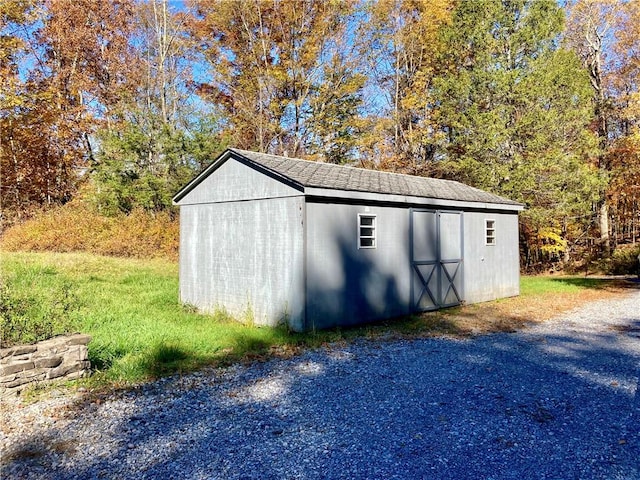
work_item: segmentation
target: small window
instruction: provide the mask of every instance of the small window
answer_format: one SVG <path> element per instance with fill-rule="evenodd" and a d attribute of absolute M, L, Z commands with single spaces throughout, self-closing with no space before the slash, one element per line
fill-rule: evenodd
<path fill-rule="evenodd" d="M 495 220 L 490 219 L 486 219 L 485 221 L 486 229 L 486 245 L 496 245 L 496 239 Z"/>
<path fill-rule="evenodd" d="M 358 248 L 362 249 L 365 248 L 376 248 L 376 215 L 370 215 L 358 214 Z"/>

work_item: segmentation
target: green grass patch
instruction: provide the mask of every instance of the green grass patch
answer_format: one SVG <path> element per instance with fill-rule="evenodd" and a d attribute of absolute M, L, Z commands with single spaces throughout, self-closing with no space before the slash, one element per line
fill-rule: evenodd
<path fill-rule="evenodd" d="M 78 303 L 72 283 L 66 279 L 56 278 L 58 272 L 54 268 L 37 265 L 27 269 L 22 265 L 18 265 L 9 274 L 3 275 L 0 281 L 0 348 L 13 344 L 37 342 L 75 329 L 73 313 L 78 308 Z"/>
<path fill-rule="evenodd" d="M 356 337 L 378 337 L 386 335 L 437 334 L 455 334 L 459 329 L 450 319 L 456 315 L 472 316 L 472 306 L 422 315 L 415 315 L 354 328 L 340 328 L 303 334 L 293 334 L 282 328 L 259 327 L 238 323 L 222 312 L 214 315 L 198 314 L 193 307 L 181 305 L 178 300 L 178 264 L 160 259 L 147 260 L 106 257 L 85 253 L 4 253 L 2 257 L 1 303 L 3 343 L 30 342 L 56 334 L 77 331 L 93 336 L 88 351 L 95 373 L 90 381 L 97 385 L 127 385 L 178 372 L 186 372 L 208 365 L 225 365 L 238 361 L 257 359 L 275 355 L 288 355 L 302 347 L 312 347 Z M 599 288 L 601 281 L 576 277 L 522 277 L 522 297 L 576 292 L 586 289 Z"/>
<path fill-rule="evenodd" d="M 588 288 L 589 284 L 594 284 L 598 282 L 576 277 L 562 277 L 540 276 L 525 276 L 521 278 L 521 287 L 520 292 L 521 296 L 542 295 L 556 293 L 574 293 L 579 291 L 584 288 Z"/>
<path fill-rule="evenodd" d="M 193 370 L 204 365 L 223 364 L 266 353 L 273 345 L 297 345 L 303 337 L 289 334 L 283 329 L 261 328 L 239 324 L 223 313 L 212 315 L 197 314 L 194 309 L 178 303 L 178 268 L 176 263 L 162 260 L 121 259 L 78 253 L 67 254 L 47 253 L 6 253 L 2 255 L 2 282 L 5 301 L 14 309 L 4 317 L 14 316 L 19 309 L 20 318 L 31 318 L 31 329 L 44 334 L 7 337 L 3 334 L 3 342 L 34 341 L 52 334 L 77 331 L 91 335 L 89 354 L 92 365 L 97 371 L 94 381 L 112 383 L 133 383 L 176 372 Z M 60 307 L 60 298 L 65 296 L 73 299 Z"/>
<path fill-rule="evenodd" d="M 599 278 L 592 278 L 580 276 L 523 276 L 521 279 L 521 296 L 545 295 L 558 294 L 570 294 L 592 289 L 600 290 L 612 287 L 620 287 L 624 286 L 624 282 L 619 280 L 611 280 Z"/>

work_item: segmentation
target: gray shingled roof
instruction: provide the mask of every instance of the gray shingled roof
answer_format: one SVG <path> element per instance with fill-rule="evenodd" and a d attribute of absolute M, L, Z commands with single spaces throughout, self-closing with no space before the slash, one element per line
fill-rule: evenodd
<path fill-rule="evenodd" d="M 420 197 L 462 201 L 514 205 L 522 204 L 497 195 L 453 181 L 407 175 L 303 160 L 236 149 L 228 149 L 234 153 L 271 171 L 305 187 L 310 187 Z"/>

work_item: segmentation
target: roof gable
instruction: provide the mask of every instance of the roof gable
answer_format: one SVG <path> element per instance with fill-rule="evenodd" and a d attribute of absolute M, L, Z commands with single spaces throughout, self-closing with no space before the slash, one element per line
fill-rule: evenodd
<path fill-rule="evenodd" d="M 274 175 L 270 171 L 245 161 L 236 155 L 229 153 L 221 156 L 175 195 L 174 202 L 180 205 L 227 202 L 292 196 L 301 195 L 303 187 Z"/>
<path fill-rule="evenodd" d="M 454 181 L 430 178 L 324 163 L 284 157 L 236 149 L 229 149 L 210 166 L 174 196 L 174 202 L 178 202 L 192 189 L 212 172 L 212 167 L 220 160 L 231 156 L 265 174 L 298 190 L 319 189 L 350 192 L 360 192 L 387 195 L 416 197 L 465 202 L 476 202 L 512 206 L 518 210 L 522 208 L 521 204 L 497 195 Z"/>

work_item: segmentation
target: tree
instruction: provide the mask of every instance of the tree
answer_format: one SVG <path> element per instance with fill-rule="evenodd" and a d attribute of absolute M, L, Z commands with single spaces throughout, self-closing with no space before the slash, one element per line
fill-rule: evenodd
<path fill-rule="evenodd" d="M 344 138 L 352 135 L 354 117 L 357 110 L 362 79 L 349 70 L 346 30 L 352 8 L 348 3 L 305 0 L 266 2 L 235 1 L 223 2 L 194 1 L 191 30 L 194 38 L 199 42 L 203 56 L 210 69 L 211 80 L 200 85 L 201 98 L 221 106 L 237 146 L 261 151 L 298 156 L 323 153 L 334 161 L 345 161 L 350 153 L 351 144 Z M 326 135 L 330 127 L 341 133 Z"/>
<path fill-rule="evenodd" d="M 379 141 L 388 144 L 382 159 L 383 166 L 413 173 L 433 173 L 428 169 L 435 159 L 435 145 L 437 141 L 437 120 L 439 99 L 434 95 L 432 82 L 434 77 L 445 66 L 439 61 L 444 45 L 441 36 L 441 29 L 450 23 L 454 2 L 449 0 L 379 0 L 369 5 L 367 18 L 362 27 L 362 41 L 360 47 L 365 57 L 369 59 L 371 79 L 387 103 L 377 120 L 378 128 L 386 133 Z"/>
<path fill-rule="evenodd" d="M 112 109 L 111 119 L 98 132 L 99 148 L 91 167 L 91 185 L 86 194 L 104 214 L 128 213 L 138 207 L 152 212 L 170 209 L 172 195 L 209 161 L 225 147 L 225 141 L 219 134 L 214 115 L 201 113 L 193 103 L 193 45 L 186 34 L 184 13 L 170 10 L 167 0 L 154 0 L 136 5 L 136 21 L 129 39 L 137 59 L 127 80 L 127 93 Z"/>
<path fill-rule="evenodd" d="M 598 166 L 603 174 L 608 174 L 609 168 L 607 151 L 610 146 L 609 128 L 611 112 L 611 101 L 605 85 L 605 76 L 608 72 L 608 65 L 605 65 L 605 55 L 610 48 L 611 31 L 615 26 L 622 4 L 616 0 L 577 0 L 570 4 L 566 38 L 570 46 L 577 52 L 589 74 L 594 97 L 595 127 L 600 143 L 601 153 L 598 158 Z M 600 237 L 602 245 L 607 252 L 610 247 L 609 238 L 609 210 L 604 189 L 598 200 L 598 206 Z"/>
<path fill-rule="evenodd" d="M 531 264 L 545 255 L 542 246 L 557 239 L 573 242 L 589 228 L 589 212 L 594 193 L 602 189 L 602 179 L 588 162 L 598 152 L 596 140 L 588 128 L 593 119 L 589 78 L 575 54 L 557 46 L 557 39 L 563 27 L 563 11 L 551 0 L 501 2 L 497 0 L 487 0 L 482 2 L 461 2 L 455 12 L 452 24 L 445 32 L 447 47 L 445 59 L 450 69 L 433 81 L 440 100 L 440 127 L 446 136 L 442 146 L 442 174 L 523 202 L 529 208 L 523 213 L 522 232 L 528 260 Z"/>
<path fill-rule="evenodd" d="M 640 28 L 638 22 L 640 7 L 638 0 L 623 2 L 612 0 L 576 0 L 570 4 L 568 26 L 566 36 L 567 44 L 578 53 L 590 75 L 594 98 L 594 110 L 597 121 L 593 124 L 600 141 L 601 153 L 598 158 L 598 166 L 603 174 L 610 178 L 609 188 L 601 191 L 597 202 L 601 244 L 606 252 L 610 247 L 610 232 L 617 232 L 612 241 L 617 241 L 618 233 L 624 230 L 617 223 L 625 224 L 634 202 L 628 200 L 634 198 L 633 187 L 638 183 L 630 173 L 635 170 L 637 142 L 633 138 L 633 130 L 640 117 L 637 106 L 640 39 Z M 628 168 L 620 168 L 626 164 Z"/>
<path fill-rule="evenodd" d="M 34 22 L 37 17 L 35 10 L 35 2 L 25 2 L 17 0 L 0 3 L 0 172 L 1 176 L 0 191 L 0 202 L 2 206 L 2 224 L 5 225 L 14 216 L 18 216 L 31 202 L 24 197 L 31 196 L 32 192 L 28 191 L 28 172 L 21 163 L 19 152 L 20 139 L 17 130 L 23 131 L 19 126 L 19 119 L 27 101 L 24 82 L 21 78 L 19 70 L 22 57 L 26 54 L 26 42 L 18 32 Z"/>
<path fill-rule="evenodd" d="M 612 223 L 613 239 L 617 242 L 631 241 L 635 243 L 640 235 L 640 21 L 640 1 L 634 0 L 622 4 L 619 8 L 610 55 L 614 60 L 605 79 L 611 99 L 611 111 L 609 132 L 610 146 L 607 152 L 607 164 L 610 168 L 611 178 L 607 197 Z"/>
<path fill-rule="evenodd" d="M 91 156 L 90 134 L 95 130 L 99 110 L 107 108 L 120 94 L 123 75 L 123 65 L 127 65 L 127 22 L 130 2 L 49 0 L 41 2 L 31 1 L 14 1 L 2 4 L 2 31 L 3 46 L 11 47 L 3 55 L 3 83 L 2 130 L 3 205 L 10 207 L 18 217 L 33 208 L 67 202 L 73 196 L 80 181 L 87 158 Z"/>
<path fill-rule="evenodd" d="M 608 202 L 611 207 L 610 212 L 613 219 L 612 223 L 613 237 L 617 243 L 631 242 L 636 243 L 640 238 L 640 137 L 631 135 L 618 139 L 609 151 L 610 181 L 608 192 Z"/>
<path fill-rule="evenodd" d="M 352 158 L 356 149 L 360 146 L 359 137 L 362 133 L 363 127 L 362 122 L 358 120 L 359 115 L 358 111 L 362 103 L 362 89 L 364 85 L 364 78 L 362 74 L 355 73 L 343 59 L 337 54 L 331 62 L 323 67 L 323 77 L 325 81 L 314 87 L 314 95 L 310 98 L 308 107 L 309 115 L 306 121 L 306 128 L 309 132 L 304 143 L 304 150 L 310 158 L 320 158 L 332 163 L 344 163 Z"/>

